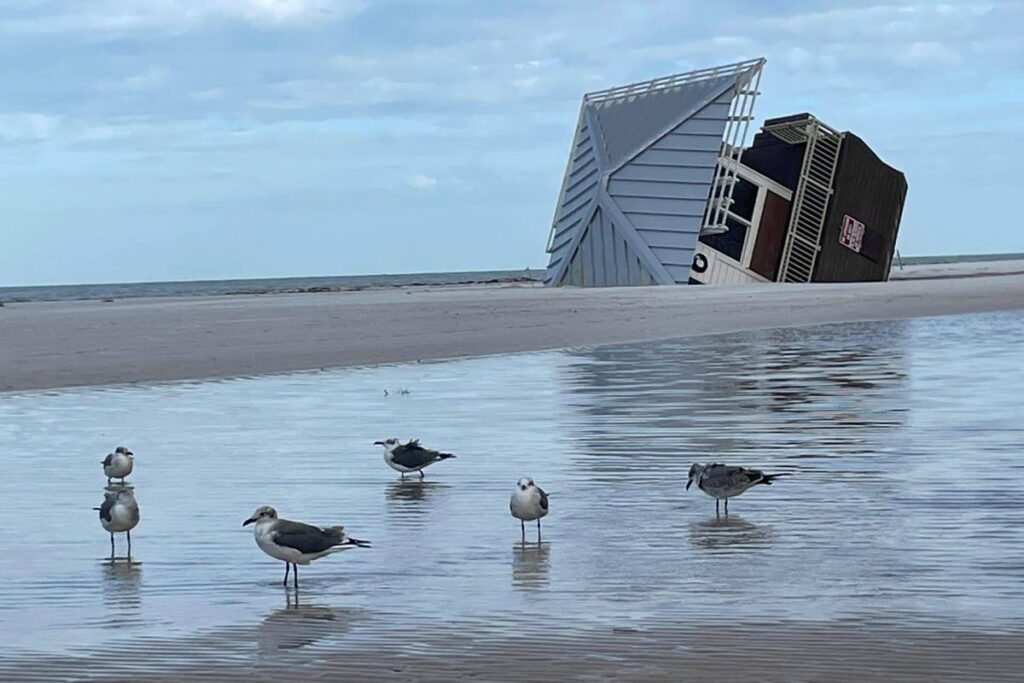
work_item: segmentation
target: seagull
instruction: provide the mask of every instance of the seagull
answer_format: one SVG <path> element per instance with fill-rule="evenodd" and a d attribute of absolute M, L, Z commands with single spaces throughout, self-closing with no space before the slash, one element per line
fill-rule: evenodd
<path fill-rule="evenodd" d="M 725 514 L 728 515 L 728 499 L 741 494 L 753 486 L 760 484 L 770 485 L 774 479 L 783 476 L 790 476 L 790 473 L 767 474 L 759 470 L 716 463 L 703 465 L 695 463 L 690 467 L 686 487 L 687 491 L 692 484 L 696 483 L 698 487 L 708 495 L 716 499 L 716 517 L 719 513 L 719 499 L 725 499 Z"/>
<path fill-rule="evenodd" d="M 125 478 L 133 471 L 133 453 L 123 446 L 117 446 L 114 452 L 107 455 L 105 459 L 102 461 L 104 474 L 107 478 L 108 486 L 113 478 L 120 478 L 123 485 Z"/>
<path fill-rule="evenodd" d="M 517 483 L 517 487 L 510 499 L 510 509 L 512 516 L 521 521 L 522 540 L 525 544 L 525 521 L 537 520 L 537 539 L 539 544 L 541 537 L 541 528 L 540 519 L 549 513 L 548 495 L 534 483 L 533 478 L 520 478 Z"/>
<path fill-rule="evenodd" d="M 424 478 L 423 469 L 435 462 L 456 457 L 452 454 L 439 452 L 421 447 L 418 439 L 411 440 L 405 444 L 401 444 L 397 438 L 390 438 L 384 441 L 377 441 L 373 444 L 385 447 L 384 461 L 393 469 L 400 472 L 403 479 L 406 472 L 420 472 L 420 478 Z"/>
<path fill-rule="evenodd" d="M 99 511 L 100 522 L 104 529 L 110 533 L 111 549 L 111 562 L 115 557 L 115 546 L 114 533 L 126 532 L 127 538 L 127 560 L 131 562 L 131 546 L 130 531 L 139 523 L 140 517 L 138 504 L 131 491 L 122 488 L 105 492 L 105 498 L 101 506 L 93 509 Z"/>
<path fill-rule="evenodd" d="M 276 510 L 268 505 L 257 508 L 252 516 L 243 522 L 242 527 L 254 523 L 254 537 L 258 546 L 267 554 L 286 563 L 286 570 L 283 585 L 287 586 L 289 568 L 294 566 L 294 587 L 298 588 L 298 564 L 307 565 L 312 561 L 333 553 L 357 547 L 370 547 L 370 542 L 347 537 L 342 526 L 322 528 L 298 522 L 278 518 Z"/>

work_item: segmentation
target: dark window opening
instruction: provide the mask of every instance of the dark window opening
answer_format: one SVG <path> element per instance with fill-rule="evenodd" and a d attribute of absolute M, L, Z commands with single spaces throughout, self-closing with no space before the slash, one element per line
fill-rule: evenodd
<path fill-rule="evenodd" d="M 744 179 L 737 177 L 732 196 L 733 202 L 730 208 L 730 211 L 740 217 L 750 221 L 752 218 L 758 192 L 758 187 L 754 184 Z"/>
<path fill-rule="evenodd" d="M 699 241 L 740 262 L 748 226 L 735 219 L 728 217 L 725 222 L 729 229 L 725 233 L 713 235 L 701 235 Z"/>

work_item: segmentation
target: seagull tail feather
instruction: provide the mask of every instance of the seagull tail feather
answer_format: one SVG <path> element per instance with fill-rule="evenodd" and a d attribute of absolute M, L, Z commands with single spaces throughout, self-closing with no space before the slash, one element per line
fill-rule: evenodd
<path fill-rule="evenodd" d="M 438 453 L 438 459 L 441 460 L 452 458 L 453 458 L 457 457 L 453 454 L 447 453 Z"/>
<path fill-rule="evenodd" d="M 357 539 L 350 537 L 346 537 L 344 543 L 347 545 L 353 545 L 360 548 L 367 548 L 371 547 L 371 543 L 365 540 Z"/>
<path fill-rule="evenodd" d="M 773 480 L 780 477 L 792 476 L 792 473 L 778 473 L 774 474 L 765 474 L 759 483 L 771 485 Z"/>

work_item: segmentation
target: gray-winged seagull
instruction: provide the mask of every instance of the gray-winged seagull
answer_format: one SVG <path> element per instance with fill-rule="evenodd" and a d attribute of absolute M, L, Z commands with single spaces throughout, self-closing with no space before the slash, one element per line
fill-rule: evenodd
<path fill-rule="evenodd" d="M 420 472 L 420 478 L 424 478 L 423 469 L 435 462 L 456 457 L 452 454 L 427 449 L 420 446 L 418 439 L 413 439 L 403 445 L 397 438 L 390 438 L 383 441 L 377 441 L 373 444 L 383 446 L 385 450 L 384 457 L 385 462 L 393 469 L 400 472 L 404 478 L 405 473 Z"/>
<path fill-rule="evenodd" d="M 262 506 L 255 511 L 251 517 L 243 522 L 243 526 L 254 524 L 254 537 L 258 546 L 267 554 L 286 563 L 286 570 L 283 585 L 287 586 L 289 567 L 294 568 L 294 587 L 298 588 L 297 564 L 308 565 L 311 561 L 340 551 L 358 547 L 370 547 L 370 542 L 347 537 L 342 526 L 322 528 L 298 522 L 278 518 L 276 510 L 269 506 Z"/>
<path fill-rule="evenodd" d="M 123 485 L 125 478 L 133 471 L 133 453 L 123 446 L 117 446 L 114 452 L 107 455 L 106 458 L 102 461 L 104 474 L 107 478 L 108 486 L 113 478 L 120 478 Z"/>
<path fill-rule="evenodd" d="M 518 480 L 516 489 L 510 499 L 510 509 L 512 516 L 521 521 L 522 540 L 525 544 L 525 521 L 537 520 L 537 541 L 541 541 L 541 528 L 540 519 L 548 514 L 549 510 L 548 495 L 530 478 L 522 478 Z"/>
<path fill-rule="evenodd" d="M 111 562 L 115 557 L 115 546 L 114 533 L 126 532 L 127 540 L 127 560 L 131 561 L 131 547 L 130 530 L 139 524 L 140 516 L 138 504 L 132 492 L 126 489 L 119 489 L 105 492 L 105 498 L 100 507 L 93 509 L 99 511 L 99 519 L 104 529 L 110 533 L 111 549 Z"/>
<path fill-rule="evenodd" d="M 716 515 L 719 515 L 719 499 L 725 499 L 725 514 L 728 515 L 728 499 L 741 494 L 753 486 L 760 484 L 770 485 L 774 479 L 783 476 L 789 476 L 791 473 L 766 474 L 759 470 L 716 463 L 702 465 L 696 463 L 690 466 L 686 487 L 687 491 L 692 484 L 696 483 L 699 489 L 716 499 Z"/>

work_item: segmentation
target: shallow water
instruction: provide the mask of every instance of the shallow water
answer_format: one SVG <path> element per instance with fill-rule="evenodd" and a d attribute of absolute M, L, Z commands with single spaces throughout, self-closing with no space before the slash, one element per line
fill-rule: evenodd
<path fill-rule="evenodd" d="M 0 394 L 0 490 L 7 515 L 0 536 L 0 630 L 4 635 L 0 677 L 8 680 L 21 662 L 50 660 L 95 673 L 131 673 L 212 660 L 249 665 L 370 644 L 414 656 L 424 648 L 422 634 L 448 626 L 493 637 L 558 631 L 567 634 L 684 623 L 855 623 L 1018 633 L 1024 629 L 1024 422 L 1024 313 L 1006 313 L 770 331 L 658 343 L 208 382 Z M 332 556 L 300 569 L 300 600 L 280 586 L 284 566 L 262 554 L 241 522 L 260 504 L 274 505 L 282 516 L 325 525 L 339 523 L 375 547 Z M 99 460 L 120 442 L 137 454 L 133 484 L 143 519 L 133 535 L 134 564 L 108 562 L 109 539 L 95 517 L 105 484 Z M 713 460 L 794 474 L 732 500 L 729 517 L 715 518 L 714 500 L 684 487 L 690 462 Z M 398 480 L 371 442 L 388 436 L 411 437 L 459 455 L 428 470 L 426 480 Z M 518 477 L 531 476 L 552 495 L 539 547 L 532 526 L 523 547 L 518 523 L 508 514 L 508 498 Z M 138 655 L 115 664 L 110 651 Z"/>

